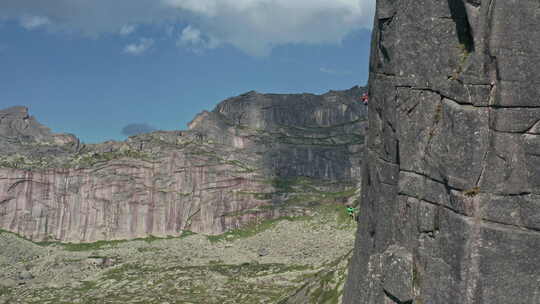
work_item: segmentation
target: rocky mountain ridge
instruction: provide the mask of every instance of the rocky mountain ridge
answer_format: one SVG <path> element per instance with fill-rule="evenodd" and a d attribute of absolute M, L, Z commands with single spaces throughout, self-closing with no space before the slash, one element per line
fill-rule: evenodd
<path fill-rule="evenodd" d="M 322 202 L 345 202 L 355 195 L 358 181 L 365 122 L 367 110 L 357 99 L 365 89 L 357 87 L 344 91 L 331 91 L 323 95 L 303 94 L 263 94 L 251 92 L 223 101 L 212 111 L 199 114 L 185 131 L 161 131 L 133 136 L 124 142 L 111 141 L 100 144 L 83 144 L 73 135 L 55 134 L 37 122 L 23 106 L 0 111 L 0 228 L 37 241 L 88 242 L 154 236 L 178 236 L 187 231 L 218 234 L 250 222 L 287 215 L 302 215 L 310 212 L 306 206 Z"/>

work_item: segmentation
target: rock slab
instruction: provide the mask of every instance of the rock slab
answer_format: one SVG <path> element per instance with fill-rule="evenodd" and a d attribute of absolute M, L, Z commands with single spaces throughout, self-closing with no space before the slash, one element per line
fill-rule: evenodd
<path fill-rule="evenodd" d="M 538 1 L 457 0 L 417 1 L 378 0 L 372 42 L 369 86 L 370 104 L 366 162 L 363 171 L 359 226 L 356 245 L 344 294 L 345 304 L 421 303 L 446 304 L 540 303 L 540 133 L 540 79 L 538 72 L 540 65 L 540 25 Z"/>

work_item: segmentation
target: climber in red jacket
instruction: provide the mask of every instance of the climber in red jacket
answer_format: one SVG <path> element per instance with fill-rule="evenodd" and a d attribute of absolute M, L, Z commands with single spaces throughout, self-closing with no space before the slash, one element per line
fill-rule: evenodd
<path fill-rule="evenodd" d="M 367 93 L 363 93 L 361 97 L 361 102 L 362 100 L 363 104 L 367 106 L 368 104 L 368 100 L 369 98 Z"/>

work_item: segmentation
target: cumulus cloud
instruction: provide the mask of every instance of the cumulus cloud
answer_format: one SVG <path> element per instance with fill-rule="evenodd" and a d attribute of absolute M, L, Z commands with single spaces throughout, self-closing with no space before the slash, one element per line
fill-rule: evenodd
<path fill-rule="evenodd" d="M 124 51 L 126 53 L 133 55 L 141 55 L 147 51 L 152 47 L 154 43 L 154 39 L 144 38 L 140 38 L 138 43 L 128 44 L 130 45 L 125 46 Z"/>
<path fill-rule="evenodd" d="M 221 44 L 219 40 L 213 37 L 209 36 L 204 36 L 201 31 L 189 25 L 183 29 L 177 41 L 177 46 L 181 47 L 185 46 L 198 53 L 205 49 L 212 49 L 217 47 Z"/>
<path fill-rule="evenodd" d="M 23 15 L 20 19 L 19 21 L 21 26 L 25 28 L 25 29 L 32 30 L 41 27 L 45 26 L 51 23 L 48 17 L 42 16 L 35 16 Z"/>
<path fill-rule="evenodd" d="M 218 38 L 222 42 L 231 44 L 254 56 L 263 56 L 268 54 L 274 46 L 291 43 L 299 43 L 318 44 L 327 43 L 338 44 L 350 33 L 361 28 L 367 28 L 371 27 L 374 4 L 374 0 L 225 0 L 162 0 L 164 4 L 181 12 L 186 12 L 197 17 L 195 25 L 203 33 L 209 36 Z"/>
<path fill-rule="evenodd" d="M 50 22 L 46 26 L 52 30 L 76 32 L 92 36 L 98 36 L 104 33 L 123 33 L 122 28 L 128 25 L 142 25 L 162 27 L 164 31 L 172 25 L 179 25 L 180 30 L 173 35 L 178 37 L 177 44 L 182 47 L 193 47 L 195 42 L 198 48 L 216 47 L 221 44 L 230 44 L 252 55 L 261 56 L 269 54 L 272 48 L 278 45 L 293 43 L 324 44 L 338 44 L 349 34 L 359 29 L 371 27 L 375 4 L 375 0 L 114 0 L 95 0 L 91 1 L 59 0 L 38 1 L 32 0 L 1 0 L 0 5 L 0 18 L 18 19 L 22 16 L 41 16 Z"/>
<path fill-rule="evenodd" d="M 196 45 L 202 43 L 201 33 L 200 30 L 193 28 L 189 26 L 182 31 L 180 39 L 180 42 L 186 44 L 194 44 Z"/>
<path fill-rule="evenodd" d="M 148 124 L 144 123 L 133 123 L 125 126 L 122 130 L 122 134 L 126 136 L 131 136 L 144 133 L 149 133 L 155 131 L 156 129 L 152 126 Z"/>
<path fill-rule="evenodd" d="M 119 32 L 120 35 L 129 35 L 134 32 L 135 32 L 136 28 L 136 26 L 134 25 L 126 25 L 122 26 Z"/>

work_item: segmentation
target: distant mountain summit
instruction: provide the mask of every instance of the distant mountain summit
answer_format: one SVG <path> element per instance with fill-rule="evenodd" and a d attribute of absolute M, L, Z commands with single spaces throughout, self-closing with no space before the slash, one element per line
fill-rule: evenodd
<path fill-rule="evenodd" d="M 0 110 L 0 155 L 20 154 L 32 157 L 40 157 L 44 155 L 54 155 L 66 153 L 71 153 L 77 149 L 79 145 L 79 141 L 74 135 L 68 134 L 55 134 L 47 127 L 39 123 L 34 117 L 29 115 L 28 108 L 21 106 L 16 106 Z M 68 149 L 67 145 L 71 146 Z"/>
<path fill-rule="evenodd" d="M 331 91 L 323 95 L 305 94 L 261 94 L 253 91 L 221 102 L 213 111 L 205 111 L 197 115 L 185 131 L 159 131 L 129 137 L 126 141 L 110 141 L 98 144 L 81 144 L 74 135 L 53 133 L 30 116 L 26 107 L 12 107 L 0 112 L 0 227 L 34 240 L 51 240 L 81 242 L 153 236 L 179 235 L 188 230 L 210 234 L 217 234 L 259 219 L 307 214 L 314 203 L 344 203 L 353 199 L 357 191 L 367 109 L 358 99 L 365 88 L 355 87 L 344 91 Z"/>
<path fill-rule="evenodd" d="M 51 140 L 53 136 L 50 129 L 38 123 L 34 117 L 28 115 L 28 108 L 21 106 L 15 106 L 0 111 L 0 135 L 3 140 L 24 142 Z"/>

